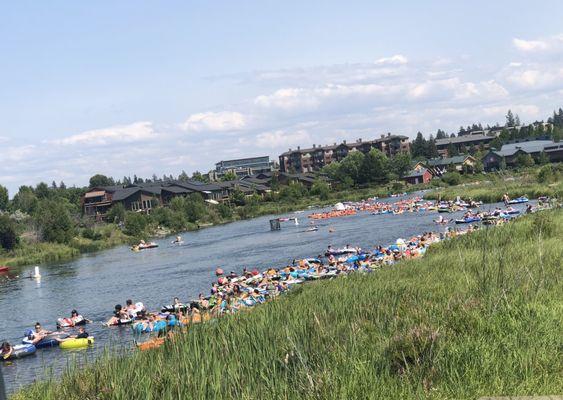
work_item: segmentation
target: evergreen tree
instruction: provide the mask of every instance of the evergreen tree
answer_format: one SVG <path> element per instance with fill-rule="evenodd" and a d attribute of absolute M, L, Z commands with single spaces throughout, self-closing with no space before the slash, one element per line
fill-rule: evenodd
<path fill-rule="evenodd" d="M 63 190 L 66 190 L 66 186 L 64 182 L 62 180 L 59 185 L 59 188 Z"/>
<path fill-rule="evenodd" d="M 183 169 L 181 173 L 178 177 L 178 180 L 182 182 L 187 182 L 189 179 L 189 177 L 187 173 L 186 173 Z"/>
<path fill-rule="evenodd" d="M 426 153 L 427 143 L 426 145 L 426 140 L 423 136 L 421 132 L 418 132 L 416 137 L 411 146 L 411 154 L 413 158 L 420 157 L 425 157 Z"/>
<path fill-rule="evenodd" d="M 515 119 L 513 114 L 511 110 L 509 109 L 506 115 L 506 122 L 505 126 L 508 127 L 514 127 L 515 125 Z"/>
<path fill-rule="evenodd" d="M 443 139 L 448 137 L 446 133 L 440 129 L 439 128 L 436 134 L 436 139 Z"/>
<path fill-rule="evenodd" d="M 426 148 L 425 155 L 428 159 L 436 158 L 439 156 L 436 144 L 436 140 L 434 139 L 433 135 L 430 135 L 429 139 L 426 144 Z"/>
<path fill-rule="evenodd" d="M 1 185 L 0 186 L 0 211 L 4 211 L 8 208 L 9 202 L 9 196 L 7 188 Z"/>

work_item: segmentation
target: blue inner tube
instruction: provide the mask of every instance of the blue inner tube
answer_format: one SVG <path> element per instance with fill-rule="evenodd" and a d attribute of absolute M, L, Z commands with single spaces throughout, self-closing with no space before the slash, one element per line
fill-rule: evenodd
<path fill-rule="evenodd" d="M 23 344 L 32 345 L 39 349 L 42 348 L 47 348 L 59 346 L 59 341 L 56 340 L 56 338 L 67 338 L 69 335 L 65 333 L 56 333 L 56 332 L 46 336 L 38 342 L 34 344 L 33 341 L 33 336 L 25 337 L 22 341 Z"/>
<path fill-rule="evenodd" d="M 17 345 L 13 346 L 13 350 L 9 357 L 6 358 L 0 357 L 0 359 L 7 361 L 21 358 L 32 355 L 36 352 L 36 347 L 32 344 L 20 344 L 22 345 Z"/>

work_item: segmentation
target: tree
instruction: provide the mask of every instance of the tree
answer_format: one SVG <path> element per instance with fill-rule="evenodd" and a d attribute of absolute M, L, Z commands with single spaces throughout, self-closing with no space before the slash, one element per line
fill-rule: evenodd
<path fill-rule="evenodd" d="M 506 115 L 506 121 L 505 126 L 508 127 L 513 127 L 516 125 L 514 116 L 511 110 L 509 109 Z"/>
<path fill-rule="evenodd" d="M 330 192 L 330 188 L 328 184 L 324 181 L 320 179 L 316 179 L 311 188 L 310 193 L 313 195 L 318 196 L 320 200 L 327 200 L 329 197 Z"/>
<path fill-rule="evenodd" d="M 59 185 L 59 189 L 64 190 L 66 190 L 66 185 L 62 180 Z"/>
<path fill-rule="evenodd" d="M 529 167 L 534 165 L 534 160 L 530 154 L 526 154 L 522 153 L 516 157 L 516 166 L 521 167 Z"/>
<path fill-rule="evenodd" d="M 50 197 L 50 190 L 47 184 L 43 182 L 40 182 L 40 183 L 36 185 L 35 192 L 36 195 L 38 199 L 43 200 L 41 199 L 46 199 Z"/>
<path fill-rule="evenodd" d="M 3 211 L 7 209 L 9 204 L 9 196 L 7 188 L 1 185 L 0 186 L 0 211 Z"/>
<path fill-rule="evenodd" d="M 206 209 L 204 200 L 202 196 L 198 193 L 194 193 L 186 197 L 185 204 L 185 211 L 188 221 L 195 223 L 197 221 L 203 218 L 206 213 Z"/>
<path fill-rule="evenodd" d="M 461 181 L 461 175 L 457 172 L 447 172 L 447 173 L 443 175 L 441 179 L 449 185 L 452 186 L 458 185 Z"/>
<path fill-rule="evenodd" d="M 450 143 L 447 150 L 448 154 L 448 157 L 453 157 L 459 155 L 459 151 L 457 147 L 451 143 Z"/>
<path fill-rule="evenodd" d="M 502 142 L 500 138 L 499 137 L 495 137 L 490 143 L 490 147 L 491 149 L 500 150 L 502 146 Z"/>
<path fill-rule="evenodd" d="M 203 182 L 209 182 L 209 180 L 208 176 L 204 175 L 203 175 L 198 171 L 194 171 L 191 178 L 193 180 Z"/>
<path fill-rule="evenodd" d="M 339 180 L 343 181 L 347 177 L 351 179 L 355 183 L 360 182 L 361 178 L 361 174 L 362 164 L 365 157 L 364 153 L 357 151 L 355 151 L 348 154 L 339 164 Z"/>
<path fill-rule="evenodd" d="M 126 213 L 125 218 L 125 230 L 124 230 L 127 235 L 138 237 L 144 234 L 144 231 L 147 225 L 148 221 L 145 215 L 139 213 L 131 212 L 131 211 Z"/>
<path fill-rule="evenodd" d="M 436 139 L 443 139 L 448 137 L 448 136 L 444 130 L 438 129 L 436 135 Z"/>
<path fill-rule="evenodd" d="M 107 221 L 111 223 L 119 223 L 124 221 L 125 219 L 125 212 L 126 214 L 125 208 L 122 203 L 117 203 L 111 207 L 106 216 Z"/>
<path fill-rule="evenodd" d="M 7 250 L 11 250 L 15 248 L 18 243 L 19 239 L 17 234 L 16 225 L 14 221 L 7 215 L 0 215 L 0 247 L 1 247 Z"/>
<path fill-rule="evenodd" d="M 38 200 L 32 188 L 24 185 L 25 186 L 20 186 L 18 193 L 14 197 L 12 203 L 12 208 L 15 210 L 20 210 L 25 213 L 32 214 L 36 209 L 38 204 Z"/>
<path fill-rule="evenodd" d="M 89 179 L 89 186 L 90 188 L 97 187 L 109 186 L 114 185 L 114 181 L 113 178 L 108 178 L 107 176 L 100 174 L 96 174 Z"/>
<path fill-rule="evenodd" d="M 413 158 L 420 157 L 425 157 L 427 148 L 426 140 L 423 136 L 421 132 L 418 132 L 416 137 L 414 141 L 412 142 L 411 147 L 411 154 Z"/>
<path fill-rule="evenodd" d="M 35 215 L 35 219 L 42 233 L 44 240 L 49 242 L 64 243 L 68 243 L 74 235 L 74 226 L 69 212 L 64 203 L 58 200 L 44 200 L 40 202 Z"/>
<path fill-rule="evenodd" d="M 541 151 L 539 155 L 537 160 L 537 164 L 542 165 L 544 165 L 550 163 L 550 159 L 548 155 L 543 151 Z"/>
<path fill-rule="evenodd" d="M 221 181 L 225 182 L 226 181 L 233 181 L 238 179 L 237 175 L 233 172 L 232 171 L 228 171 L 221 177 Z"/>
<path fill-rule="evenodd" d="M 436 158 L 439 156 L 436 144 L 436 141 L 432 135 L 430 135 L 429 139 L 426 144 L 425 155 L 428 159 Z"/>
<path fill-rule="evenodd" d="M 388 182 L 389 164 L 389 160 L 381 151 L 375 148 L 372 148 L 367 155 L 365 155 L 362 161 L 358 177 L 360 183 L 376 183 L 380 184 Z"/>
<path fill-rule="evenodd" d="M 409 154 L 405 153 L 400 153 L 391 159 L 390 164 L 391 171 L 401 178 L 410 170 L 411 164 L 411 158 Z"/>

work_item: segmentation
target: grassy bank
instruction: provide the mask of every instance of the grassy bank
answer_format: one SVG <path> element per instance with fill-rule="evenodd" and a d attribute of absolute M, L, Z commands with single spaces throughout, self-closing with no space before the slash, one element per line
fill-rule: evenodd
<path fill-rule="evenodd" d="M 533 199 L 543 196 L 563 198 L 563 180 L 560 178 L 553 182 L 543 183 L 538 182 L 537 174 L 536 170 L 531 170 L 527 173 L 517 175 L 501 174 L 489 174 L 487 180 L 473 182 L 451 187 L 435 189 L 431 192 L 425 194 L 425 198 L 431 200 L 454 200 L 459 196 L 464 199 L 472 198 L 474 200 L 489 203 L 502 201 L 502 197 L 506 192 L 512 198 L 523 196 Z"/>
<path fill-rule="evenodd" d="M 557 394 L 563 392 L 562 356 L 563 288 L 561 281 L 561 260 L 563 256 L 563 210 L 539 213 L 498 228 L 488 229 L 434 246 L 423 259 L 407 261 L 368 275 L 358 275 L 305 285 L 285 296 L 249 312 L 194 326 L 189 332 L 159 349 L 122 358 L 106 357 L 85 370 L 68 373 L 58 382 L 37 383 L 14 395 L 12 399 L 129 399 L 223 398 L 227 399 L 320 398 L 389 398 L 473 399 L 487 395 L 524 395 Z"/>

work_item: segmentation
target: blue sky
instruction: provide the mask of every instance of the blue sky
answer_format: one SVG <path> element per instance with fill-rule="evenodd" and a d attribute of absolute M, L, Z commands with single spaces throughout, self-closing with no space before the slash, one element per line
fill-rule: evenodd
<path fill-rule="evenodd" d="M 544 118 L 563 103 L 563 22 L 557 1 L 385 2 L 361 1 L 184 1 L 150 2 L 146 1 L 48 2 L 17 1 L 0 5 L 0 182 L 14 193 L 19 185 L 55 180 L 83 186 L 92 174 L 147 176 L 209 170 L 220 159 L 267 154 L 275 157 L 291 146 L 334 143 L 343 139 L 374 138 L 388 131 L 414 136 L 419 129 L 428 135 L 439 128 L 454 132 L 461 124 L 501 122 L 508 107 L 516 111 L 524 122 Z"/>

